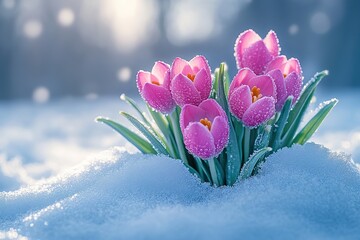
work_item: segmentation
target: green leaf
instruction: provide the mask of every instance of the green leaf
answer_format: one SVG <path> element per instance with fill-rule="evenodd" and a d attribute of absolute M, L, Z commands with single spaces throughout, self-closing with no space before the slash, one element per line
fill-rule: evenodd
<path fill-rule="evenodd" d="M 120 112 L 120 114 L 124 116 L 126 118 L 143 134 L 149 141 L 152 145 L 155 150 L 160 154 L 169 155 L 168 151 L 165 148 L 162 144 L 150 130 L 150 129 L 134 117 L 131 115 L 125 112 Z"/>
<path fill-rule="evenodd" d="M 226 185 L 233 185 L 237 179 L 240 171 L 241 163 L 241 159 L 239 154 L 239 150 L 237 138 L 231 119 L 231 115 L 229 111 L 227 100 L 224 87 L 224 80 L 226 73 L 226 63 L 221 63 L 218 74 L 218 79 L 217 100 L 221 107 L 223 108 L 227 115 L 229 123 L 229 128 L 230 132 L 229 137 L 229 143 L 226 148 L 227 157 L 226 176 Z"/>
<path fill-rule="evenodd" d="M 133 99 L 129 97 L 124 94 L 121 94 L 120 99 L 124 101 L 128 104 L 133 107 L 136 112 L 141 116 L 145 124 L 149 125 L 150 127 L 151 125 L 151 124 L 147 118 L 146 118 L 144 114 Z"/>
<path fill-rule="evenodd" d="M 252 176 L 254 170 L 257 165 L 263 158 L 268 152 L 272 151 L 272 148 L 268 147 L 266 147 L 254 152 L 250 157 L 249 159 L 244 165 L 240 173 L 240 179 L 242 179 L 242 180 L 250 177 L 251 176 Z"/>
<path fill-rule="evenodd" d="M 228 72 L 228 67 L 229 66 L 225 65 L 224 74 L 224 90 L 226 98 L 228 97 L 229 90 L 230 84 L 230 78 Z"/>
<path fill-rule="evenodd" d="M 288 123 L 286 124 L 284 129 L 282 138 L 284 142 L 290 143 L 296 132 L 307 109 L 310 103 L 316 89 L 316 88 L 320 82 L 324 77 L 328 75 L 328 71 L 324 69 L 324 71 L 315 74 L 315 75 L 304 87 L 300 96 L 300 97 L 295 105 L 291 111 L 288 118 Z"/>
<path fill-rule="evenodd" d="M 162 132 L 164 136 L 169 133 L 169 124 L 167 120 L 162 114 L 151 109 L 151 107 L 147 106 L 148 108 L 148 110 L 151 116 L 160 130 Z"/>
<path fill-rule="evenodd" d="M 269 144 L 271 129 L 271 125 L 266 125 L 258 128 L 258 131 L 257 136 L 254 143 L 254 150 L 256 151 L 263 148 L 268 146 Z"/>
<path fill-rule="evenodd" d="M 271 140 L 270 145 L 273 149 L 273 151 L 277 151 L 278 149 L 283 147 L 283 142 L 282 144 L 281 138 L 285 125 L 287 122 L 291 108 L 292 103 L 293 99 L 293 96 L 289 96 L 285 102 L 280 114 L 280 115 L 273 128 L 272 129 L 272 136 Z"/>
<path fill-rule="evenodd" d="M 318 128 L 322 122 L 335 105 L 338 103 L 338 99 L 332 99 L 332 100 L 325 102 L 321 104 L 317 113 L 311 119 L 302 129 L 296 136 L 294 139 L 293 144 L 303 144 L 310 139 L 310 138 Z"/>
<path fill-rule="evenodd" d="M 173 132 L 167 119 L 164 115 L 160 113 L 155 111 L 150 107 L 147 104 L 148 110 L 152 118 L 155 122 L 157 126 L 162 133 L 162 135 L 154 131 L 160 139 L 161 140 L 166 141 L 167 148 L 170 150 L 168 151 L 173 158 L 179 158 L 179 154 L 177 152 L 176 147 L 176 143 L 173 134 Z"/>
<path fill-rule="evenodd" d="M 120 124 L 113 121 L 112 120 L 101 117 L 97 117 L 96 120 L 97 122 L 101 122 L 109 126 L 113 129 L 120 134 L 131 143 L 141 152 L 147 154 L 156 154 L 156 152 L 150 143 L 127 128 Z"/>

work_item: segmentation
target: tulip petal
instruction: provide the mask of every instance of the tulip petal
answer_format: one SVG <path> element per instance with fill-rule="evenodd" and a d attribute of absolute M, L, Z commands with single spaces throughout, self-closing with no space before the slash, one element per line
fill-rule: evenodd
<path fill-rule="evenodd" d="M 251 89 L 255 86 L 259 88 L 260 88 L 260 92 L 262 95 L 263 96 L 271 96 L 275 98 L 276 100 L 276 88 L 275 84 L 273 80 L 270 76 L 266 75 L 261 75 L 253 78 L 249 81 L 248 85 L 250 88 Z"/>
<path fill-rule="evenodd" d="M 170 70 L 170 69 L 169 65 L 161 61 L 156 61 L 154 65 L 151 73 L 158 79 L 160 84 L 162 85 L 164 82 L 164 78 L 166 74 L 166 72 Z"/>
<path fill-rule="evenodd" d="M 160 86 L 149 83 L 145 83 L 143 90 L 141 94 L 144 99 L 150 106 L 156 110 L 166 114 L 166 113 L 170 113 L 174 108 L 175 107 L 175 103 L 172 98 L 170 91 Z"/>
<path fill-rule="evenodd" d="M 298 74 L 298 75 L 302 75 L 302 70 L 298 59 L 294 58 L 290 58 L 282 67 L 282 69 L 281 69 L 284 74 L 288 75 L 292 72 L 294 72 Z"/>
<path fill-rule="evenodd" d="M 199 105 L 201 102 L 201 98 L 200 94 L 195 87 L 193 83 L 190 79 L 186 77 L 182 74 L 178 74 L 171 82 L 171 86 L 170 87 L 172 96 L 176 103 L 177 104 L 181 107 L 187 104 Z"/>
<path fill-rule="evenodd" d="M 199 55 L 197 56 L 196 56 L 192 59 L 191 59 L 189 63 L 193 70 L 196 75 L 201 69 L 205 69 L 208 75 L 211 77 L 211 72 L 210 67 L 208 63 L 208 62 L 204 56 Z"/>
<path fill-rule="evenodd" d="M 246 49 L 245 50 L 242 57 L 242 66 L 240 67 L 247 67 L 253 70 L 255 74 L 259 75 L 264 73 L 265 70 L 269 62 L 272 60 L 273 56 L 272 56 L 262 40 L 259 40 Z"/>
<path fill-rule="evenodd" d="M 263 40 L 267 48 L 272 56 L 274 57 L 278 56 L 280 52 L 280 48 L 278 39 L 276 33 L 272 30 L 268 32 L 267 36 Z"/>
<path fill-rule="evenodd" d="M 153 75 L 149 72 L 144 71 L 140 70 L 137 75 L 136 80 L 137 86 L 140 93 L 143 91 L 143 88 L 146 83 L 151 83 L 152 81 L 155 82 L 159 82 L 159 80 Z"/>
<path fill-rule="evenodd" d="M 207 159 L 213 157 L 215 154 L 215 149 L 214 140 L 212 135 L 208 129 L 208 128 L 198 122 L 193 122 L 188 125 L 185 129 L 183 133 L 185 146 L 189 152 L 203 159 Z"/>
<path fill-rule="evenodd" d="M 185 104 L 181 110 L 180 117 L 180 126 L 182 133 L 186 127 L 192 122 L 199 122 L 205 115 L 206 114 L 204 110 L 201 108 L 197 106 L 189 104 Z"/>
<path fill-rule="evenodd" d="M 242 119 L 244 124 L 245 125 L 249 127 L 255 127 L 267 121 L 274 115 L 275 111 L 275 99 L 272 97 L 264 97 L 251 104 L 251 105 L 245 112 Z"/>
<path fill-rule="evenodd" d="M 280 111 L 285 102 L 285 101 L 287 97 L 287 92 L 284 79 L 282 72 L 278 69 L 274 69 L 267 73 L 273 78 L 273 79 L 276 86 L 276 99 L 277 97 L 276 106 L 276 111 Z"/>
<path fill-rule="evenodd" d="M 229 96 L 232 94 L 235 89 L 242 85 L 247 85 L 250 79 L 254 77 L 256 77 L 256 75 L 253 71 L 248 68 L 244 68 L 240 70 L 234 78 L 230 85 L 229 92 Z"/>
<path fill-rule="evenodd" d="M 236 117 L 241 120 L 242 119 L 245 112 L 250 106 L 252 103 L 252 99 L 249 86 L 245 85 L 243 85 L 238 88 L 230 95 L 229 96 L 229 105 L 231 113 Z"/>
<path fill-rule="evenodd" d="M 205 69 L 201 69 L 196 75 L 194 81 L 194 85 L 197 90 L 200 94 L 201 100 L 204 100 L 208 98 L 210 94 L 212 86 L 211 74 L 210 76 Z"/>
<path fill-rule="evenodd" d="M 286 56 L 282 55 L 277 57 L 276 57 L 268 64 L 266 72 L 268 72 L 275 69 L 280 69 L 280 71 L 282 67 L 287 61 L 287 60 Z"/>
<path fill-rule="evenodd" d="M 261 40 L 260 36 L 251 29 L 246 31 L 245 31 L 239 35 L 235 43 L 235 55 L 237 66 L 239 69 L 245 67 L 241 64 L 242 62 L 242 57 L 244 53 L 245 49 L 249 48 L 252 44 L 260 40 Z"/>
<path fill-rule="evenodd" d="M 178 57 L 176 57 L 171 67 L 170 74 L 170 76 L 171 80 L 179 74 L 181 73 L 187 76 L 187 74 L 194 74 L 192 69 L 189 63 L 185 60 Z"/>
<path fill-rule="evenodd" d="M 217 100 L 212 99 L 208 99 L 204 101 L 198 106 L 204 111 L 206 117 L 211 121 L 213 121 L 215 117 L 220 116 L 227 119 L 226 113 L 216 101 Z"/>
<path fill-rule="evenodd" d="M 300 95 L 302 87 L 302 80 L 300 76 L 295 72 L 291 72 L 285 79 L 285 83 L 287 91 L 287 95 L 290 96 L 291 94 L 294 98 L 293 101 L 293 105 L 295 103 Z"/>
<path fill-rule="evenodd" d="M 163 82 L 162 86 L 166 89 L 170 90 L 171 79 L 170 78 L 170 70 L 169 70 L 165 73 Z"/>
<path fill-rule="evenodd" d="M 227 144 L 229 140 L 229 125 L 227 119 L 224 118 L 220 116 L 218 116 L 212 121 L 211 133 L 214 139 L 215 151 L 215 155 L 218 155 L 224 148 Z"/>

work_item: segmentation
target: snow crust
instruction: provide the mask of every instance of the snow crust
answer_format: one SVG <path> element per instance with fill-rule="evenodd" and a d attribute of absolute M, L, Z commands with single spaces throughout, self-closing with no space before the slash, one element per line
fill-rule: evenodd
<path fill-rule="evenodd" d="M 179 161 L 162 156 L 151 156 L 127 153 L 124 148 L 113 148 L 101 153 L 95 158 L 84 162 L 76 167 L 48 180 L 12 192 L 0 192 L 0 238 L 37 239 L 241 239 L 330 239 L 345 238 L 356 239 L 360 234 L 360 167 L 347 155 L 334 153 L 319 145 L 313 143 L 281 150 L 269 157 L 263 165 L 259 175 L 237 184 L 233 187 L 212 188 L 207 184 L 202 183 L 188 172 Z"/>

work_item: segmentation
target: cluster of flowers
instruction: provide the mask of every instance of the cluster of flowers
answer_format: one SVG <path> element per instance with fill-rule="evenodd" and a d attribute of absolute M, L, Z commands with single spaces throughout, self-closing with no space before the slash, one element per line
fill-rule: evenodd
<path fill-rule="evenodd" d="M 299 133 L 298 128 L 304 112 L 308 106 L 318 83 L 327 71 L 318 74 L 301 92 L 303 78 L 300 63 L 296 58 L 289 58 L 280 54 L 279 41 L 274 31 L 270 31 L 264 39 L 252 30 L 248 30 L 240 34 L 235 44 L 235 59 L 239 70 L 231 82 L 228 77 L 226 64 L 221 64 L 212 77 L 210 66 L 205 56 L 196 56 L 189 61 L 176 57 L 171 66 L 161 61 L 155 63 L 151 72 L 139 71 L 136 80 L 138 89 L 143 99 L 147 102 L 152 119 L 150 119 L 138 108 L 133 100 L 123 95 L 123 99 L 137 109 L 143 119 L 143 123 L 126 113 L 121 113 L 127 118 L 141 131 L 148 141 L 132 132 L 123 126 L 102 117 L 96 120 L 106 123 L 124 136 L 144 153 L 161 153 L 176 158 L 180 158 L 189 169 L 203 180 L 218 186 L 223 185 L 231 185 L 240 177 L 248 177 L 256 172 L 260 162 L 269 154 L 284 146 L 290 146 L 295 143 L 304 144 L 315 131 L 332 107 L 336 104 L 336 100 L 325 103 L 311 121 Z"/>

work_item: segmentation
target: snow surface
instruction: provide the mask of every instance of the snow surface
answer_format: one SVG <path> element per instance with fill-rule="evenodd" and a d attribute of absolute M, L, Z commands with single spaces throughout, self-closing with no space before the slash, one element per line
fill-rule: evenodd
<path fill-rule="evenodd" d="M 169 238 L 173 239 L 196 238 L 218 239 L 237 238 L 263 239 L 274 238 L 294 239 L 311 238 L 359 238 L 360 208 L 360 178 L 359 171 L 360 153 L 360 113 L 354 104 L 360 101 L 358 92 L 345 91 L 319 95 L 318 102 L 335 97 L 339 98 L 340 102 L 311 140 L 330 148 L 331 152 L 320 145 L 309 144 L 279 151 L 268 159 L 259 175 L 232 187 L 214 188 L 200 182 L 188 172 L 178 161 L 161 156 L 146 156 L 136 153 L 135 149 L 122 138 L 107 127 L 93 121 L 96 116 L 101 115 L 120 121 L 117 110 L 131 111 L 126 104 L 115 98 L 106 98 L 88 100 L 68 99 L 39 104 L 26 102 L 0 103 L 0 239 L 74 239 Z"/>
<path fill-rule="evenodd" d="M 357 238 L 360 234 L 360 169 L 348 156 L 335 154 L 316 144 L 308 144 L 304 146 L 296 146 L 292 149 L 284 149 L 271 156 L 263 166 L 260 174 L 233 187 L 224 187 L 215 189 L 206 184 L 201 183 L 185 169 L 179 161 L 162 156 L 145 156 L 138 153 L 131 155 L 122 148 L 114 148 L 104 152 L 92 161 L 83 164 L 42 184 L 36 184 L 16 191 L 0 193 L 0 205 L 2 234 L 7 235 L 9 230 L 29 239 L 201 239 L 232 239 L 236 238 L 253 239 L 283 238 L 287 239 L 332 238 Z"/>

